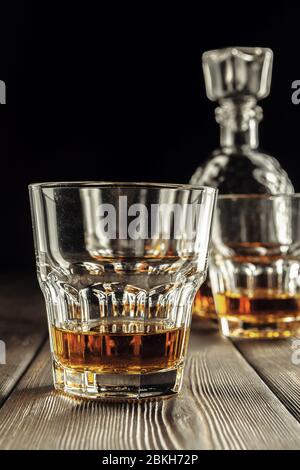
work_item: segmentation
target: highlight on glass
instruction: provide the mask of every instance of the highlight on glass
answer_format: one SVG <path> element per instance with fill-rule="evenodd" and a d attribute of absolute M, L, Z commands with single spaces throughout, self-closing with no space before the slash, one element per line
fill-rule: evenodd
<path fill-rule="evenodd" d="M 192 304 L 197 290 L 206 277 L 207 259 L 212 217 L 216 198 L 216 191 L 208 187 L 168 184 L 84 182 L 34 184 L 29 187 L 32 211 L 38 278 L 46 303 L 49 326 L 55 388 L 71 395 L 93 398 L 121 399 L 171 395 L 180 390 L 189 334 Z"/>
<path fill-rule="evenodd" d="M 284 338 L 299 334 L 300 330 L 300 194 L 289 194 L 287 195 L 219 195 L 214 221 L 210 262 L 210 277 L 218 319 L 221 331 L 225 336 L 245 338 Z"/>

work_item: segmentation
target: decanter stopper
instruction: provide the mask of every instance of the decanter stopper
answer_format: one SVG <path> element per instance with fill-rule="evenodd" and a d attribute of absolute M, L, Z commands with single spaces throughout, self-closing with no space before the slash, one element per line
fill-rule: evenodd
<path fill-rule="evenodd" d="M 208 51 L 203 54 L 202 58 L 207 97 L 211 100 L 215 101 L 227 99 L 238 100 L 242 98 L 252 97 L 256 100 L 264 98 L 269 95 L 272 70 L 273 54 L 272 50 L 268 48 L 252 47 L 230 47 L 226 48 Z"/>

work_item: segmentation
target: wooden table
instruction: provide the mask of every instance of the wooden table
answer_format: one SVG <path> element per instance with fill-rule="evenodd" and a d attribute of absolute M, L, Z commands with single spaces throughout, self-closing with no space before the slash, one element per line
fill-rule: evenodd
<path fill-rule="evenodd" d="M 0 367 L 0 449 L 221 449 L 300 449 L 300 365 L 293 365 L 292 358 L 292 341 L 243 341 L 232 342 L 221 337 L 212 325 L 205 325 L 199 321 L 194 323 L 185 375 L 184 386 L 180 396 L 166 400 L 112 404 L 69 398 L 53 390 L 44 304 L 36 281 L 33 277 L 22 279 L 17 283 L 11 279 L 0 279 L 0 339 L 5 340 L 7 351 L 7 364 Z"/>

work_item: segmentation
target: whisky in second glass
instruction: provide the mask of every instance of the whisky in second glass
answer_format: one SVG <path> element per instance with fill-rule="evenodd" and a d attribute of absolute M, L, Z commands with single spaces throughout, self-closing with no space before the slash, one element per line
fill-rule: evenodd
<path fill-rule="evenodd" d="M 219 321 L 221 332 L 226 336 L 244 338 L 286 338 L 300 333 L 300 196 L 296 195 L 223 195 L 219 196 L 214 224 L 212 242 L 212 253 L 210 261 L 210 275 L 216 310 Z"/>

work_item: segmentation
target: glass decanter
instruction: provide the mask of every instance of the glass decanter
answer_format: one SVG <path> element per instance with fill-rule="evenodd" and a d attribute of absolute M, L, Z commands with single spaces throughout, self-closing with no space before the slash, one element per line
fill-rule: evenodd
<path fill-rule="evenodd" d="M 257 105 L 257 101 L 269 95 L 272 71 L 273 53 L 269 48 L 230 47 L 223 49 L 208 51 L 203 54 L 202 60 L 207 95 L 210 100 L 220 102 L 215 111 L 216 119 L 220 126 L 220 145 L 195 172 L 190 180 L 192 184 L 206 185 L 218 188 L 220 194 L 264 194 L 293 193 L 294 189 L 292 184 L 286 173 L 275 158 L 259 150 L 258 131 L 258 125 L 263 116 L 262 108 Z M 216 318 L 214 304 L 208 279 L 197 294 L 194 309 L 194 313 L 206 318 Z"/>

